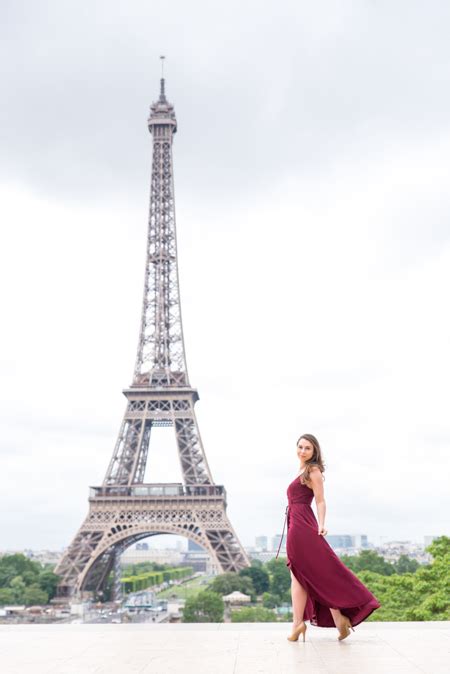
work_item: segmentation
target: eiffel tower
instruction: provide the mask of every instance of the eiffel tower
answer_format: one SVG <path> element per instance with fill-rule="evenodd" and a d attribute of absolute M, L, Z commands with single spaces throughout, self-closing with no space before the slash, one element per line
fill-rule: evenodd
<path fill-rule="evenodd" d="M 199 394 L 190 385 L 187 372 L 181 316 L 178 274 L 174 198 L 172 143 L 177 124 L 173 105 L 165 98 L 165 77 L 161 77 L 159 99 L 151 105 L 148 127 L 153 137 L 153 147 L 147 251 L 141 324 L 133 382 L 123 393 L 128 401 L 116 444 L 102 485 L 90 488 L 88 515 L 55 569 L 60 578 L 57 597 L 73 597 L 89 591 L 103 592 L 111 570 L 115 569 L 115 587 L 118 587 L 120 554 L 134 542 L 158 534 L 181 535 L 197 543 L 209 553 L 214 573 L 239 570 L 251 564 L 226 514 L 227 501 L 225 487 L 214 483 L 202 443 L 194 409 Z M 145 483 L 144 478 L 152 427 L 174 427 L 183 483 Z"/>

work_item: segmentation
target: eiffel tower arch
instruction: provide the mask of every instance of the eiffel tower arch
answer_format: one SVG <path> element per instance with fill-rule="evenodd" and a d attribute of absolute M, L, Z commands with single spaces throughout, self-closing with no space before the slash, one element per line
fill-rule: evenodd
<path fill-rule="evenodd" d="M 199 397 L 197 391 L 190 386 L 186 364 L 181 315 L 178 274 L 174 198 L 172 143 L 177 124 L 173 105 L 168 102 L 165 93 L 165 81 L 161 78 L 159 99 L 151 105 L 148 127 L 153 137 L 153 146 L 147 252 L 141 322 L 133 382 L 123 392 L 127 400 L 126 407 L 116 444 L 102 484 L 90 488 L 88 514 L 54 571 L 60 576 L 57 596 L 69 598 L 87 590 L 103 591 L 108 576 L 125 548 L 141 539 L 160 534 L 181 535 L 199 544 L 210 554 L 214 572 L 237 571 L 250 565 L 250 561 L 237 536 L 226 513 L 227 503 L 225 487 L 214 483 L 203 446 L 196 418 L 194 407 Z M 145 483 L 144 478 L 152 428 L 173 426 L 181 467 L 182 483 Z"/>

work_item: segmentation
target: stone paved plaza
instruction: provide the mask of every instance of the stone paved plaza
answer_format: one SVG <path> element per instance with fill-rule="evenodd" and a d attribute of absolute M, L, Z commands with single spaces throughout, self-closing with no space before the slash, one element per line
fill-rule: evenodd
<path fill-rule="evenodd" d="M 443 674 L 450 671 L 450 622 L 435 622 L 381 623 L 373 622 L 359 624 L 348 638 L 341 642 L 337 641 L 337 630 L 313 627 L 308 624 L 306 640 L 292 643 L 286 639 L 289 629 L 289 624 L 148 624 L 98 625 L 94 624 L 52 625 L 0 625 L 0 673 L 5 674 L 255 674 Z"/>

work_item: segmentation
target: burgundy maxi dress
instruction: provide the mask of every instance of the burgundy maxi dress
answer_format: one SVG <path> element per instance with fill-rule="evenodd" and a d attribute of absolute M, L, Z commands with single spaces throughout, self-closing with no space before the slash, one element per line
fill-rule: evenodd
<path fill-rule="evenodd" d="M 295 577 L 307 591 L 308 597 L 304 613 L 304 620 L 309 620 L 311 624 L 320 627 L 336 627 L 329 608 L 339 608 L 343 614 L 347 616 L 353 626 L 359 624 L 381 605 L 376 598 L 348 567 L 346 567 L 333 550 L 323 535 L 318 535 L 318 522 L 311 507 L 314 491 L 297 478 L 287 487 L 288 505 L 286 514 L 288 527 L 286 546 L 287 560 L 286 564 L 290 569 Z"/>

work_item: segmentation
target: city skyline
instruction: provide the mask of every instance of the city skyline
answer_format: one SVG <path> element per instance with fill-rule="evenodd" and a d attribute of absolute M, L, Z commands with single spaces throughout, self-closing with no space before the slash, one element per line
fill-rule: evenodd
<path fill-rule="evenodd" d="M 1 112 L 7 132 L 0 170 L 2 220 L 8 223 L 0 268 L 5 294 L 1 374 L 3 379 L 0 469 L 7 479 L 0 495 L 0 507 L 10 515 L 0 526 L 1 547 L 65 547 L 87 512 L 88 486 L 100 483 L 114 444 L 125 403 L 120 391 L 130 383 L 139 328 L 152 146 L 145 124 L 159 77 L 159 54 L 166 53 L 167 95 L 176 107 L 179 129 L 174 142 L 175 180 L 181 299 L 190 380 L 201 396 L 196 409 L 214 482 L 227 486 L 229 516 L 243 545 L 249 545 L 255 527 L 282 532 L 287 486 L 297 474 L 295 443 L 301 432 L 313 432 L 322 444 L 325 460 L 326 523 L 330 534 L 365 532 L 370 539 L 413 540 L 448 533 L 446 470 L 450 433 L 445 386 L 450 374 L 450 319 L 445 309 L 450 276 L 450 205 L 448 194 L 450 95 L 441 80 L 450 63 L 442 11 L 403 4 L 409 22 L 400 48 L 394 27 L 404 14 L 388 5 L 323 12 L 301 3 L 288 9 L 290 21 L 267 22 L 247 7 L 229 4 L 206 32 L 194 24 L 189 9 L 176 2 L 176 13 L 193 27 L 188 34 L 177 25 L 165 40 L 165 9 L 156 18 L 142 2 L 126 20 L 112 7 L 104 24 L 101 3 L 92 2 L 90 23 L 50 2 L 48 15 L 37 7 L 8 9 L 8 39 L 2 46 L 8 98 Z M 174 443 L 158 428 L 155 451 L 149 458 L 148 481 L 181 481 Z M 134 50 L 116 50 L 125 29 L 135 34 Z M 433 494 L 423 491 L 433 470 Z M 216 39 L 225 29 L 233 46 Z M 283 52 L 283 66 L 272 56 Z"/>

